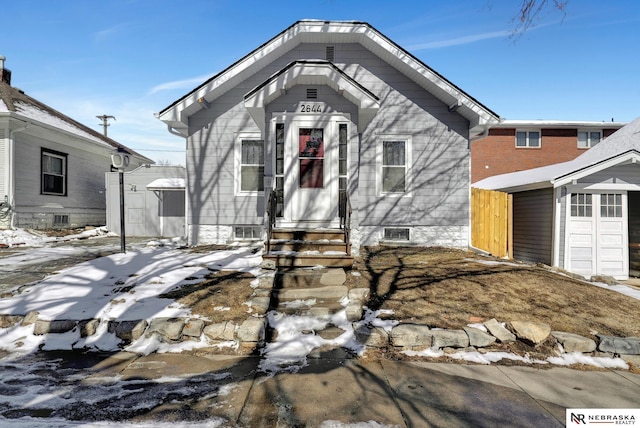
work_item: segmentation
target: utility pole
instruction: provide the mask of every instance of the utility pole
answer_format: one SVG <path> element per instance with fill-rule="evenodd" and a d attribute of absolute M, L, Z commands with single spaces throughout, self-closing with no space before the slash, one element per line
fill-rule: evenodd
<path fill-rule="evenodd" d="M 109 119 L 117 120 L 116 119 L 114 116 L 109 115 L 104 115 L 100 116 L 96 116 L 97 118 L 102 120 L 103 132 L 104 136 L 107 137 L 107 127 L 110 126 L 108 122 Z"/>

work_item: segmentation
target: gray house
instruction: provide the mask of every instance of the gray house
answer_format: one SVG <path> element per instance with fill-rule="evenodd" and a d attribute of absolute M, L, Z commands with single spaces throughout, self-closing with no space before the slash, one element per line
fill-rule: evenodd
<path fill-rule="evenodd" d="M 78 227 L 89 225 L 104 225 L 106 209 L 104 174 L 111 170 L 111 154 L 117 150 L 130 154 L 130 168 L 154 162 L 29 96 L 19 89 L 11 86 L 11 72 L 3 66 L 5 58 L 0 55 L 0 229 L 18 227 L 35 229 Z"/>
<path fill-rule="evenodd" d="M 134 170 L 123 173 L 125 212 L 125 235 L 130 236 L 159 237 L 185 237 L 185 168 L 181 166 L 153 165 L 145 165 Z M 119 172 L 106 173 L 107 209 L 107 230 L 121 234 Z"/>
<path fill-rule="evenodd" d="M 185 137 L 187 142 L 187 227 L 190 244 L 221 243 L 250 239 L 277 238 L 282 230 L 294 231 L 290 239 L 334 240 L 331 235 L 310 237 L 309 230 L 345 231 L 346 250 L 387 242 L 467 247 L 469 240 L 470 138 L 485 131 L 500 119 L 496 114 L 365 22 L 299 21 L 161 111 L 157 116 L 171 132 Z M 268 250 L 291 248 L 268 246 Z"/>
<path fill-rule="evenodd" d="M 513 194 L 513 255 L 518 259 L 558 266 L 572 272 L 586 276 L 605 274 L 621 279 L 640 275 L 640 118 L 637 118 L 574 160 L 549 166 L 490 177 L 475 183 L 474 187 L 501 191 Z"/>

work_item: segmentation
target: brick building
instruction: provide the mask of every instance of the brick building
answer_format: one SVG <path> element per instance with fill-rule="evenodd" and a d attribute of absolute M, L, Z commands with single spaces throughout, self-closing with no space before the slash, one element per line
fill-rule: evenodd
<path fill-rule="evenodd" d="M 474 140 L 471 144 L 471 182 L 473 183 L 488 177 L 572 160 L 626 124 L 622 122 L 597 122 L 524 120 L 504 120 L 499 124 L 492 127 L 486 136 Z"/>

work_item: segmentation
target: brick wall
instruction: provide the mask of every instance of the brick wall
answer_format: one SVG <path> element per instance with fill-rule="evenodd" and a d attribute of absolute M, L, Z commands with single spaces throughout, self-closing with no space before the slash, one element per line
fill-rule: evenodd
<path fill-rule="evenodd" d="M 495 128 L 490 130 L 488 136 L 484 138 L 471 143 L 471 179 L 472 183 L 491 176 L 544 166 L 552 164 L 571 160 L 583 153 L 586 149 L 577 148 L 577 135 L 578 129 L 541 129 L 541 146 L 536 148 L 522 147 L 515 148 L 515 128 Z M 603 138 L 607 137 L 618 129 L 603 129 Z"/>

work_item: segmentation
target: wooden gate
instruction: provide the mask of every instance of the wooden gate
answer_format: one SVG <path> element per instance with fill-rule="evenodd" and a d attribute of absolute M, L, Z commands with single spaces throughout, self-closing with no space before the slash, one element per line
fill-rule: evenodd
<path fill-rule="evenodd" d="M 497 257 L 512 257 L 512 250 L 513 246 L 512 237 L 512 195 L 502 192 L 475 188 L 471 188 L 471 234 L 472 246 L 476 248 L 487 252 Z"/>

